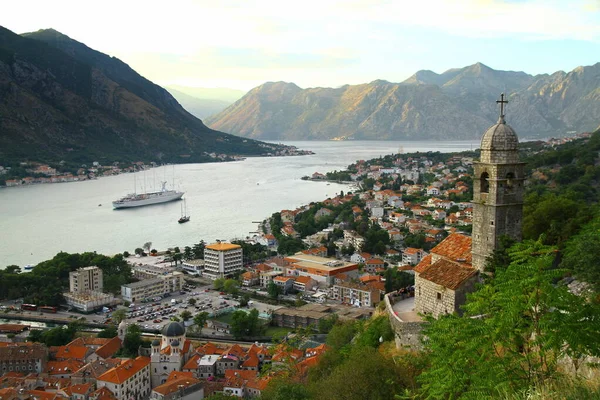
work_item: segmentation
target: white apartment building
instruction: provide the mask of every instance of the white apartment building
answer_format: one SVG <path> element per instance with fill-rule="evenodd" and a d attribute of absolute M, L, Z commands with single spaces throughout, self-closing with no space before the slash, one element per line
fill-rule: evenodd
<path fill-rule="evenodd" d="M 213 280 L 225 277 L 234 273 L 234 272 L 243 270 L 243 252 L 241 246 L 234 244 L 221 242 L 217 242 L 206 246 L 204 252 L 204 273 L 203 275 Z"/>
<path fill-rule="evenodd" d="M 164 294 L 179 291 L 183 289 L 184 281 L 184 274 L 180 272 L 172 272 L 165 275 L 160 276 L 151 279 L 147 279 L 121 286 L 121 295 L 124 301 L 135 302 L 145 299 L 151 299 L 155 297 L 162 297 Z"/>
<path fill-rule="evenodd" d="M 69 273 L 70 293 L 62 293 L 68 305 L 81 311 L 85 312 L 89 312 L 114 303 L 114 297 L 110 294 L 103 293 L 103 272 L 98 266 L 90 266 L 88 267 L 80 268 Z"/>
<path fill-rule="evenodd" d="M 112 392 L 118 400 L 145 399 L 149 398 L 151 391 L 150 366 L 150 358 L 139 356 L 136 358 L 127 360 L 98 377 L 97 384 L 98 389 L 105 387 Z"/>
<path fill-rule="evenodd" d="M 90 266 L 88 267 L 80 268 L 69 273 L 70 292 L 75 293 L 82 293 L 92 291 L 102 292 L 103 288 L 103 274 L 101 269 L 96 266 Z"/>

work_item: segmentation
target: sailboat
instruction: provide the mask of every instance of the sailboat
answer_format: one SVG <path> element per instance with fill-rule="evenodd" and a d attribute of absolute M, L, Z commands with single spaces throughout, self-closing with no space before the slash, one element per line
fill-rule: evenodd
<path fill-rule="evenodd" d="M 184 223 L 189 221 L 191 216 L 187 215 L 187 212 L 186 201 L 184 198 L 182 206 L 181 216 L 178 220 L 178 223 Z"/>

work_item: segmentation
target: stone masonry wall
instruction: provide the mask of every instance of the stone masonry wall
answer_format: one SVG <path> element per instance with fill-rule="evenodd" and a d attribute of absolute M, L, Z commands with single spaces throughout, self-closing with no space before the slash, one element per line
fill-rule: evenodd
<path fill-rule="evenodd" d="M 385 300 L 386 310 L 392 327 L 395 333 L 395 339 L 396 347 L 418 351 L 424 349 L 421 340 L 422 335 L 421 332 L 425 323 L 423 322 L 404 322 L 396 315 L 392 307 L 392 303 L 390 300 L 391 294 L 387 294 L 384 296 Z"/>
<path fill-rule="evenodd" d="M 415 281 L 415 290 L 416 294 L 415 299 L 415 311 L 419 313 L 428 314 L 438 318 L 439 316 L 454 312 L 456 307 L 455 294 L 454 290 L 448 289 L 442 286 L 416 276 Z"/>

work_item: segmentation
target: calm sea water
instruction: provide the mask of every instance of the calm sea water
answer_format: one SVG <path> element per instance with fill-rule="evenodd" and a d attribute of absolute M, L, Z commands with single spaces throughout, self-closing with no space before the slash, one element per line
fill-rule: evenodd
<path fill-rule="evenodd" d="M 285 142 L 301 148 L 313 150 L 316 155 L 292 157 L 252 158 L 240 162 L 201 164 L 187 164 L 157 168 L 144 172 L 102 178 L 92 181 L 40 185 L 0 189 L 0 266 L 34 264 L 52 257 L 59 251 L 75 252 L 92 251 L 107 254 L 133 250 L 149 241 L 158 249 L 189 245 L 203 240 L 210 242 L 219 239 L 244 238 L 257 229 L 257 222 L 281 209 L 292 209 L 312 201 L 319 201 L 349 188 L 345 185 L 321 182 L 301 181 L 302 176 L 343 169 L 358 159 L 368 159 L 396 152 L 431 151 L 451 152 L 477 148 L 480 143 L 462 141 L 442 142 L 347 141 L 324 141 L 320 142 Z M 113 210 L 110 202 L 134 190 L 134 178 L 138 190 L 158 188 L 160 180 L 174 181 L 176 188 L 184 190 L 190 222 L 178 225 L 182 201 L 131 209 Z"/>

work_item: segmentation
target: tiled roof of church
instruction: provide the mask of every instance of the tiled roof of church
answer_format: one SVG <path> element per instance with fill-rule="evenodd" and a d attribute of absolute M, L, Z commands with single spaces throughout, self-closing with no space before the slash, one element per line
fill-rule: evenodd
<path fill-rule="evenodd" d="M 427 269 L 431 264 L 432 257 L 431 254 L 423 258 L 417 265 L 414 269 L 414 272 L 419 273 L 421 273 Z"/>
<path fill-rule="evenodd" d="M 455 233 L 450 235 L 431 250 L 431 253 L 438 255 L 450 260 L 463 263 L 471 264 L 472 260 L 471 250 L 472 238 L 458 233 Z"/>
<path fill-rule="evenodd" d="M 476 274 L 477 270 L 473 268 L 466 267 L 454 262 L 442 259 L 436 262 L 420 274 L 420 278 L 424 279 L 449 289 L 454 290 L 461 286 L 462 283 Z"/>

